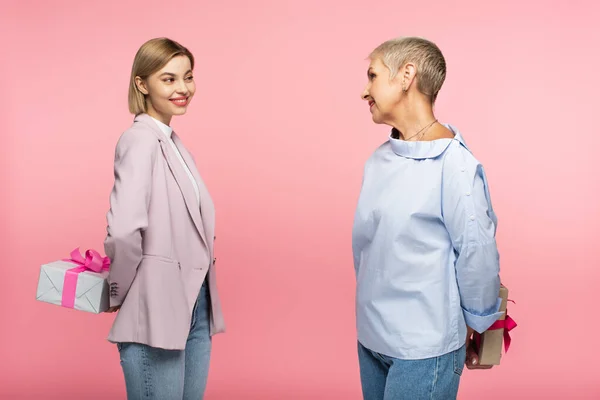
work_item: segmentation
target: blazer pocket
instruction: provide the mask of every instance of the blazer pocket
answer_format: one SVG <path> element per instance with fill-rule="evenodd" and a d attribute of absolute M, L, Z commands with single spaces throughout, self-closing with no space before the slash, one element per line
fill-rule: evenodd
<path fill-rule="evenodd" d="M 143 254 L 142 258 L 142 262 L 145 259 L 152 260 L 163 261 L 162 262 L 174 264 L 178 266 L 180 269 L 180 264 L 178 261 L 165 256 L 150 254 Z M 140 265 L 141 267 L 141 262 Z"/>
<path fill-rule="evenodd" d="M 139 287 L 140 316 L 140 321 L 149 328 L 151 332 L 155 332 L 160 336 L 168 337 L 169 329 L 177 330 L 181 326 L 182 330 L 189 321 L 188 316 L 189 312 L 181 270 L 177 261 L 161 256 L 144 255 L 138 268 L 136 280 Z"/>

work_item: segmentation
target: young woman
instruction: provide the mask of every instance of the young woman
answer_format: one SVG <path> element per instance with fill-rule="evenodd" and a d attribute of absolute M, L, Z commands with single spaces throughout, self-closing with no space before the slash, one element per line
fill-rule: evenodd
<path fill-rule="evenodd" d="M 390 125 L 391 129 L 389 140 L 379 147 L 367 161 L 353 229 L 353 251 L 357 282 L 357 325 L 360 372 L 364 398 L 368 400 L 384 399 L 443 400 L 455 399 L 466 358 L 468 367 L 478 368 L 476 354 L 466 354 L 473 331 L 484 332 L 499 316 L 499 260 L 495 238 L 497 220 L 493 211 L 483 167 L 467 148 L 459 131 L 454 126 L 440 124 L 434 116 L 433 105 L 446 76 L 445 59 L 436 44 L 420 38 L 408 37 L 384 42 L 371 53 L 367 85 L 361 97 L 368 102 L 374 123 Z"/>
<path fill-rule="evenodd" d="M 215 218 L 213 202 L 198 172 L 193 158 L 170 126 L 172 117 L 185 114 L 196 90 L 193 77 L 194 57 L 185 47 L 164 37 L 146 42 L 135 55 L 129 89 L 129 109 L 135 118 L 132 126 L 122 134 L 116 147 L 114 172 L 115 182 L 111 195 L 105 251 L 111 260 L 109 279 L 111 312 L 119 310 L 108 339 L 117 344 L 126 384 L 128 399 L 202 399 L 205 391 L 211 351 L 211 335 L 225 331 L 217 289 L 213 251 Z"/>

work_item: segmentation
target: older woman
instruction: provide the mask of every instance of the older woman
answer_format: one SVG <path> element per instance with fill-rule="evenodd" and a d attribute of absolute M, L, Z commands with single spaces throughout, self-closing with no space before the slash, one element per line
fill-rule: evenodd
<path fill-rule="evenodd" d="M 467 352 L 472 331 L 483 332 L 499 317 L 499 259 L 495 238 L 497 220 L 493 211 L 483 167 L 467 147 L 459 131 L 453 126 L 439 123 L 434 115 L 433 106 L 446 74 L 446 62 L 440 50 L 433 42 L 420 38 L 406 37 L 384 42 L 371 53 L 367 85 L 361 97 L 368 102 L 373 122 L 391 126 L 390 138 L 377 149 L 367 161 L 353 229 L 353 252 L 357 283 L 356 305 L 359 361 L 363 393 L 365 400 L 390 399 L 455 399 L 465 360 L 469 367 L 478 367 L 475 353 Z"/>

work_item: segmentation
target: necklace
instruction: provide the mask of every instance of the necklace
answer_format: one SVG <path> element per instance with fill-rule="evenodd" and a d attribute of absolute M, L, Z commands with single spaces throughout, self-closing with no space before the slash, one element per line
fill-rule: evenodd
<path fill-rule="evenodd" d="M 422 131 L 424 135 L 428 128 L 429 128 L 438 121 L 437 120 L 436 118 L 434 121 L 420 130 L 414 135 L 406 139 L 404 139 L 404 141 L 408 141 L 413 138 L 420 134 Z"/>

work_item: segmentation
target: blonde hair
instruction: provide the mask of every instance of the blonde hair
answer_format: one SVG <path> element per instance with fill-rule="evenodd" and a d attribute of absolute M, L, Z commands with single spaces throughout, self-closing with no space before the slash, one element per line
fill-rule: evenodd
<path fill-rule="evenodd" d="M 401 37 L 395 39 L 389 40 L 383 43 L 373 50 L 369 56 L 371 60 L 380 58 L 384 64 L 390 71 L 390 79 L 394 79 L 401 67 L 410 62 L 414 64 L 416 68 L 417 84 L 417 89 L 422 93 L 430 98 L 433 105 L 445 79 L 446 75 L 446 63 L 443 54 L 436 44 L 423 38 L 417 37 Z"/>
<path fill-rule="evenodd" d="M 148 41 L 142 45 L 136 54 L 132 68 L 129 87 L 128 100 L 129 110 L 132 114 L 136 115 L 147 112 L 145 96 L 138 88 L 135 81 L 137 76 L 144 80 L 162 68 L 172 59 L 177 56 L 187 56 L 190 61 L 192 70 L 194 67 L 194 58 L 191 52 L 186 48 L 173 40 L 166 38 L 156 38 Z"/>

